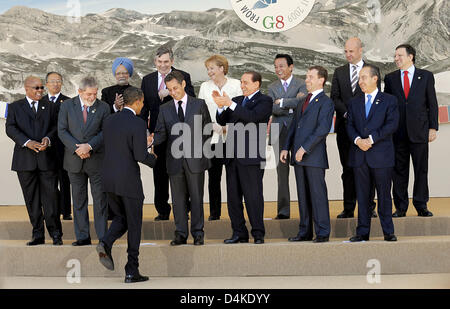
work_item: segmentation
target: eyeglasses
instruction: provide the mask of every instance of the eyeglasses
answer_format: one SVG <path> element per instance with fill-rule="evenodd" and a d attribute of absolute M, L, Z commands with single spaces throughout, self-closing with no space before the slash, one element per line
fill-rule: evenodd
<path fill-rule="evenodd" d="M 130 74 L 127 72 L 118 72 L 114 75 L 119 76 L 126 76 Z"/>
<path fill-rule="evenodd" d="M 47 82 L 50 84 L 60 84 L 63 82 L 60 80 L 51 80 Z"/>
<path fill-rule="evenodd" d="M 27 87 L 35 90 L 44 90 L 45 89 L 44 86 L 37 86 L 35 87 Z"/>

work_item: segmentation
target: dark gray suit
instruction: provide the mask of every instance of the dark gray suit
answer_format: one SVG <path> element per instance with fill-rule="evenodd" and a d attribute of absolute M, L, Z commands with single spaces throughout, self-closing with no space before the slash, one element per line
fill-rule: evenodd
<path fill-rule="evenodd" d="M 282 163 L 279 159 L 279 155 L 286 140 L 287 131 L 298 105 L 307 95 L 306 85 L 304 81 L 293 76 L 286 92 L 280 80 L 275 81 L 268 86 L 268 94 L 272 99 L 274 101 L 278 99 L 283 99 L 282 105 L 280 108 L 280 104 L 273 104 L 272 113 L 272 120 L 271 129 L 276 123 L 278 126 L 278 134 L 274 135 L 275 136 L 270 135 L 270 144 L 273 146 L 277 167 L 278 192 L 277 197 L 277 214 L 289 217 L 290 215 L 290 203 L 289 180 L 289 163 Z M 297 93 L 301 93 L 305 94 L 301 98 L 297 98 Z"/>
<path fill-rule="evenodd" d="M 188 223 L 188 217 L 186 204 L 188 195 L 191 200 L 191 233 L 193 237 L 205 235 L 203 229 L 204 224 L 203 201 L 205 171 L 211 167 L 211 161 L 204 156 L 203 149 L 200 149 L 200 153 L 195 154 L 199 149 L 194 148 L 195 138 L 197 143 L 202 147 L 206 143 L 210 136 L 203 135 L 199 137 L 194 134 L 195 130 L 199 130 L 201 134 L 205 125 L 211 122 L 210 115 L 206 104 L 204 100 L 188 96 L 187 100 L 184 125 L 185 124 L 190 128 L 191 134 L 190 139 L 185 142 L 191 146 L 191 153 L 188 153 L 188 145 L 183 144 L 182 154 L 179 158 L 172 150 L 172 146 L 183 134 L 172 134 L 172 129 L 176 124 L 180 125 L 181 123 L 178 117 L 176 103 L 172 100 L 164 104 L 160 108 L 154 138 L 154 144 L 158 145 L 167 141 L 166 158 L 166 165 L 170 183 L 174 216 L 176 228 L 175 234 L 185 239 L 189 236 Z M 194 128 L 194 116 L 201 116 L 200 127 Z M 175 149 L 180 149 L 175 145 Z"/>
<path fill-rule="evenodd" d="M 107 210 L 106 199 L 102 189 L 100 171 L 104 154 L 104 150 L 102 130 L 103 121 L 110 115 L 110 106 L 106 103 L 98 100 L 89 108 L 86 125 L 84 124 L 81 103 L 79 95 L 62 103 L 60 109 L 58 120 L 58 136 L 65 146 L 64 163 L 64 169 L 68 171 L 69 178 L 72 185 L 73 208 L 74 216 L 74 227 L 77 240 L 84 240 L 90 238 L 89 228 L 88 203 L 88 178 L 90 179 L 91 189 L 93 199 L 95 228 L 98 239 L 102 239 L 107 229 Z M 75 152 L 77 148 L 76 144 L 82 144 L 87 142 L 92 148 L 89 158 L 82 160 Z"/>

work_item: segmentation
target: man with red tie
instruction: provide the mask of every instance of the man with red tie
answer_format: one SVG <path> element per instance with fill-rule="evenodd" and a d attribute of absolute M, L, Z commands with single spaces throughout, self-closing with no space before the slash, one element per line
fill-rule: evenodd
<path fill-rule="evenodd" d="M 413 204 L 417 211 L 419 216 L 429 217 L 433 215 L 427 208 L 427 203 L 429 198 L 428 181 L 428 143 L 435 140 L 438 127 L 438 105 L 434 85 L 434 77 L 431 72 L 417 68 L 414 64 L 416 52 L 414 48 L 406 43 L 397 47 L 395 53 L 395 63 L 399 69 L 385 76 L 385 87 L 384 91 L 397 97 L 400 115 L 399 127 L 394 135 L 395 153 L 395 166 L 393 174 L 393 197 L 396 210 L 392 217 L 404 217 L 408 208 L 408 188 L 410 157 L 411 156 L 415 175 L 413 193 Z"/>

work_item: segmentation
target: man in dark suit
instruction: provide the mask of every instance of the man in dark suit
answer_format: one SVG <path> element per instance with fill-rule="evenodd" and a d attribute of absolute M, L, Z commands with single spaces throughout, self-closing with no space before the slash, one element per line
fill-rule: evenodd
<path fill-rule="evenodd" d="M 203 203 L 205 170 L 211 167 L 211 163 L 203 151 L 204 145 L 208 142 L 209 135 L 203 135 L 204 127 L 212 121 L 207 106 L 204 100 L 191 97 L 185 92 L 186 82 L 182 73 L 178 71 L 173 71 L 165 77 L 165 83 L 170 94 L 173 99 L 161 106 L 154 135 L 154 145 L 166 144 L 166 165 L 170 183 L 174 217 L 176 228 L 175 237 L 170 245 L 178 245 L 185 244 L 189 234 L 188 221 L 187 196 L 191 198 L 191 233 L 194 239 L 194 245 L 204 245 L 204 220 Z"/>
<path fill-rule="evenodd" d="M 385 76 L 385 92 L 394 95 L 397 99 L 399 108 L 400 118 L 398 129 L 394 134 L 395 152 L 395 166 L 393 174 L 393 197 L 396 210 L 392 217 L 405 217 L 409 205 L 408 193 L 409 171 L 410 165 L 410 156 L 412 160 L 414 172 L 413 204 L 419 216 L 428 217 L 434 215 L 427 209 L 427 203 L 429 199 L 428 178 L 428 164 L 429 142 L 435 141 L 438 128 L 438 104 L 434 84 L 434 77 L 431 72 L 414 67 L 416 50 L 408 44 L 402 44 L 395 49 L 395 63 L 399 69 Z"/>
<path fill-rule="evenodd" d="M 348 107 L 347 129 L 349 138 L 352 143 L 350 151 L 348 164 L 354 168 L 358 206 L 358 225 L 356 231 L 356 235 L 350 238 L 350 242 L 369 241 L 371 222 L 370 191 L 373 182 L 376 187 L 378 202 L 378 213 L 384 236 L 385 241 L 396 241 L 392 219 L 391 178 L 394 161 L 394 145 L 392 136 L 397 128 L 399 120 L 397 101 L 395 97 L 381 92 L 377 87 L 377 82 L 381 78 L 378 68 L 367 64 L 360 72 L 359 84 L 364 94 L 350 100 Z"/>
<path fill-rule="evenodd" d="M 272 99 L 260 92 L 262 77 L 258 72 L 245 72 L 241 78 L 241 87 L 243 95 L 232 99 L 224 92 L 222 97 L 218 92 L 213 92 L 213 97 L 218 107 L 216 118 L 218 123 L 223 126 L 228 125 L 228 130 L 226 144 L 226 158 L 225 163 L 226 167 L 228 210 L 233 232 L 232 237 L 223 241 L 227 244 L 242 242 L 248 242 L 249 237 L 243 212 L 242 198 L 244 197 L 248 217 L 252 228 L 251 232 L 255 244 L 264 244 L 265 229 L 263 219 L 264 208 L 263 185 L 263 177 L 264 173 L 267 124 L 272 112 Z"/>
<path fill-rule="evenodd" d="M 154 133 L 156 127 L 159 111 L 161 105 L 170 101 L 173 99 L 170 94 L 164 82 L 165 77 L 171 72 L 176 70 L 182 73 L 184 79 L 186 84 L 185 91 L 190 97 L 195 97 L 194 89 L 192 85 L 190 75 L 184 71 L 178 70 L 173 67 L 174 61 L 173 51 L 169 48 L 162 46 L 156 51 L 156 55 L 154 61 L 157 71 L 144 76 L 141 87 L 145 97 L 144 106 L 140 115 L 148 124 L 149 133 Z M 169 177 L 166 168 L 166 154 L 167 144 L 155 145 L 154 151 L 158 158 L 153 171 L 154 184 L 155 188 L 154 194 L 154 202 L 158 215 L 154 221 L 168 220 L 170 214 L 171 208 L 168 202 L 169 196 Z"/>
<path fill-rule="evenodd" d="M 25 86 L 26 98 L 14 102 L 9 105 L 6 123 L 6 133 L 15 143 L 12 165 L 12 170 L 17 172 L 30 220 L 33 228 L 31 241 L 26 244 L 32 246 L 45 243 L 44 220 L 48 231 L 53 240 L 53 245 L 62 245 L 62 229 L 58 211 L 57 194 L 57 179 L 54 147 L 50 147 L 56 138 L 56 116 L 54 107 L 48 103 L 41 100 L 44 88 L 41 79 L 30 75 L 25 80 Z"/>
<path fill-rule="evenodd" d="M 88 178 L 91 185 L 91 191 L 93 199 L 94 219 L 95 228 L 98 239 L 102 239 L 107 229 L 107 212 L 106 197 L 102 189 L 100 171 L 104 153 L 102 128 L 103 122 L 110 113 L 108 104 L 97 99 L 98 85 L 94 77 L 86 77 L 81 80 L 77 96 L 64 102 L 61 106 L 58 118 L 58 135 L 65 146 L 64 167 L 68 172 L 72 188 L 74 223 L 75 233 L 77 240 L 71 245 L 78 246 L 91 245 L 91 239 L 89 229 L 88 200 Z"/>
<path fill-rule="evenodd" d="M 345 55 L 348 63 L 338 68 L 334 71 L 330 97 L 335 105 L 336 115 L 336 121 L 335 126 L 336 138 L 342 169 L 343 196 L 344 210 L 336 217 L 341 218 L 350 218 L 354 217 L 354 212 L 356 205 L 356 194 L 353 170 L 348 164 L 348 157 L 351 144 L 348 137 L 346 128 L 347 108 L 349 100 L 362 94 L 358 81 L 360 71 L 367 63 L 362 59 L 363 49 L 362 43 L 359 38 L 354 37 L 347 40 L 345 44 Z M 375 192 L 374 187 L 372 187 L 370 204 L 372 209 L 372 217 L 376 217 L 374 197 Z M 381 89 L 381 82 L 379 79 L 377 88 Z"/>
<path fill-rule="evenodd" d="M 125 283 L 145 281 L 149 278 L 140 274 L 138 269 L 139 265 L 138 259 L 141 236 L 144 194 L 140 174 L 139 162 L 151 167 L 155 165 L 155 156 L 147 152 L 147 144 L 146 123 L 138 117 L 143 105 L 144 95 L 140 89 L 133 87 L 128 87 L 123 94 L 124 107 L 121 112 L 113 115 L 104 121 L 103 128 L 103 134 L 105 149 L 105 155 L 101 174 L 103 190 L 107 193 L 108 204 L 114 215 L 113 220 L 109 229 L 99 243 L 97 249 L 101 263 L 108 269 L 114 270 L 114 265 L 111 253 L 111 249 L 114 242 L 128 231 L 128 261 L 125 267 L 126 274 Z"/>
<path fill-rule="evenodd" d="M 329 241 L 330 225 L 329 204 L 327 194 L 327 188 L 325 180 L 325 170 L 329 168 L 326 147 L 326 138 L 331 128 L 334 111 L 333 101 L 325 95 L 323 89 L 328 75 L 325 68 L 318 66 L 313 66 L 308 69 L 306 76 L 306 86 L 309 93 L 304 102 L 298 108 L 287 134 L 286 142 L 280 155 L 280 159 L 283 163 L 287 162 L 288 151 L 291 151 L 291 163 L 294 167 L 296 179 L 300 219 L 299 231 L 296 237 L 290 237 L 288 241 L 308 241 L 313 239 L 313 221 L 316 237 L 313 242 L 325 242 Z"/>
<path fill-rule="evenodd" d="M 63 220 L 72 220 L 71 211 L 71 205 L 70 182 L 67 172 L 63 167 L 64 155 L 64 145 L 56 135 L 53 143 L 55 148 L 58 180 L 59 187 L 58 194 L 58 204 L 59 214 L 63 215 Z M 46 76 L 46 81 L 47 95 L 42 98 L 43 102 L 49 103 L 54 106 L 56 115 L 58 115 L 62 102 L 70 98 L 61 93 L 61 89 L 63 81 L 62 74 L 55 72 L 49 72 Z"/>
<path fill-rule="evenodd" d="M 133 74 L 134 68 L 133 60 L 123 57 L 119 57 L 114 60 L 112 67 L 112 73 L 116 80 L 116 84 L 112 86 L 102 89 L 101 94 L 101 101 L 108 103 L 110 107 L 111 114 L 120 111 L 123 107 L 123 94 L 126 89 L 131 86 L 128 81 Z"/>
<path fill-rule="evenodd" d="M 297 77 L 293 76 L 294 65 L 292 57 L 286 54 L 277 54 L 274 61 L 275 71 L 279 79 L 268 86 L 268 95 L 272 98 L 273 102 L 271 128 L 278 124 L 278 130 L 275 131 L 271 130 L 270 139 L 270 143 L 273 147 L 277 166 L 277 182 L 278 186 L 277 201 L 277 215 L 275 219 L 288 219 L 290 214 L 289 171 L 290 167 L 289 163 L 282 163 L 279 159 L 279 155 L 285 142 L 288 128 L 292 120 L 298 105 L 301 100 L 305 98 L 307 92 L 305 82 Z"/>

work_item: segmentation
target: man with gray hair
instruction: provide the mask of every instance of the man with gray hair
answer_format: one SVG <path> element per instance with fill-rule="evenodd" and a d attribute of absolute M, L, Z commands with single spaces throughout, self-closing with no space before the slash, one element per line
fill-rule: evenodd
<path fill-rule="evenodd" d="M 103 122 L 110 113 L 110 108 L 108 104 L 97 99 L 98 85 L 94 77 L 84 77 L 81 81 L 78 91 L 79 95 L 66 101 L 61 105 L 58 120 L 58 135 L 65 147 L 64 162 L 63 167 L 67 170 L 72 187 L 73 207 L 75 235 L 77 240 L 71 245 L 78 246 L 91 245 L 91 240 L 89 230 L 89 225 L 87 183 L 90 180 L 94 211 L 94 219 L 97 238 L 102 239 L 107 229 L 107 208 L 105 195 L 102 189 L 100 171 L 104 153 L 103 137 L 102 130 Z"/>

